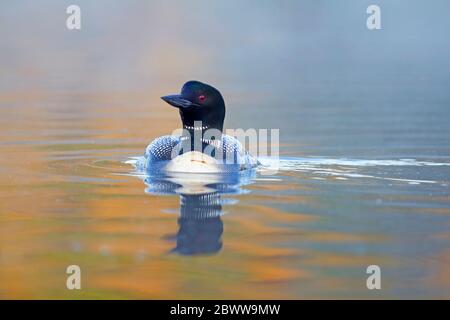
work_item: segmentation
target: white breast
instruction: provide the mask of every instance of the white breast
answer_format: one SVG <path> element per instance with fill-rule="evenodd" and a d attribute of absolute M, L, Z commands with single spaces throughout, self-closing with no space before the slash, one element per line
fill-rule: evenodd
<path fill-rule="evenodd" d="M 191 151 L 178 156 L 173 159 L 167 164 L 166 169 L 167 172 L 175 172 L 198 173 L 219 173 L 220 171 L 219 167 L 217 163 L 216 159 L 197 151 Z"/>

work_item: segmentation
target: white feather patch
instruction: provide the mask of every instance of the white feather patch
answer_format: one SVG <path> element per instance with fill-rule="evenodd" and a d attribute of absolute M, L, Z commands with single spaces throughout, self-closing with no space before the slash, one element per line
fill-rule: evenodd
<path fill-rule="evenodd" d="M 173 159 L 167 164 L 166 171 L 171 172 L 177 172 L 200 173 L 219 173 L 220 169 L 217 163 L 217 160 L 209 156 L 197 151 L 191 151 L 178 156 Z"/>

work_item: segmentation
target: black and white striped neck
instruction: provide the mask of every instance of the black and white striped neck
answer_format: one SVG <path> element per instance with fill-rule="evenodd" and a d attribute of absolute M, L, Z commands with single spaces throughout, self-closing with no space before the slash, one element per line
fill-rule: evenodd
<path fill-rule="evenodd" d="M 202 137 L 200 137 L 201 139 L 200 141 L 203 143 L 212 145 L 216 147 L 220 147 L 222 146 L 222 142 L 220 138 L 214 139 L 206 139 Z M 192 141 L 192 137 L 190 136 L 181 136 L 180 139 L 182 142 L 187 141 L 187 140 Z"/>
<path fill-rule="evenodd" d="M 210 128 L 208 127 L 210 126 L 192 126 L 184 125 L 183 128 L 190 131 L 204 131 Z"/>

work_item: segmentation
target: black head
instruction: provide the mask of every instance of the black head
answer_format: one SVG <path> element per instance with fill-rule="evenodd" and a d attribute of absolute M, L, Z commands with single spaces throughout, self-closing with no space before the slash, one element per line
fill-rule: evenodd
<path fill-rule="evenodd" d="M 190 129 L 194 127 L 194 122 L 198 122 L 201 121 L 203 129 L 211 129 L 213 128 L 222 131 L 225 114 L 225 104 L 222 96 L 220 92 L 212 86 L 196 81 L 187 81 L 182 88 L 181 94 L 171 95 L 160 97 L 166 102 L 175 107 L 179 108 L 180 114 L 184 129 Z"/>

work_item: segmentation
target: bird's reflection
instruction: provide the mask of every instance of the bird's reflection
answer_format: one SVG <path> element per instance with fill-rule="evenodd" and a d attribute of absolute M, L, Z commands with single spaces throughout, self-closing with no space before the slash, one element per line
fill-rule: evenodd
<path fill-rule="evenodd" d="M 222 206 L 223 203 L 222 194 L 233 194 L 246 193 L 241 187 L 250 183 L 254 174 L 253 170 L 230 175 L 196 174 L 180 174 L 169 176 L 146 176 L 144 180 L 146 187 L 145 191 L 150 194 L 161 195 L 178 194 L 180 198 L 180 205 L 178 221 L 179 228 L 176 237 L 176 245 L 171 252 L 183 255 L 197 255 L 214 254 L 220 251 L 222 247 L 222 236 L 224 228 L 223 222 L 221 217 L 223 213 Z"/>
<path fill-rule="evenodd" d="M 221 237 L 223 232 L 222 209 L 220 194 L 216 192 L 200 195 L 192 195 L 184 194 L 180 195 L 180 215 L 178 219 L 179 228 L 176 239 L 177 243 L 173 251 L 174 252 L 185 255 L 206 254 L 210 254 L 218 252 L 222 246 Z"/>

